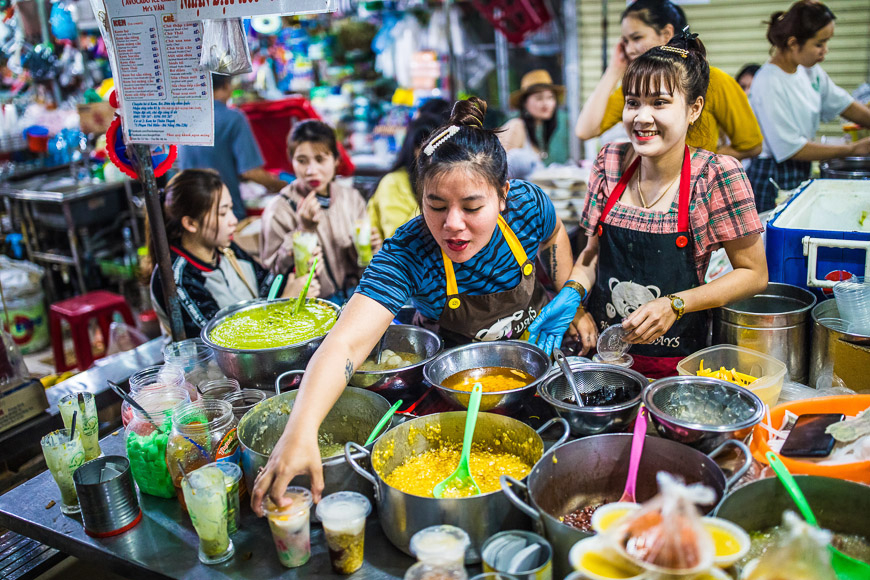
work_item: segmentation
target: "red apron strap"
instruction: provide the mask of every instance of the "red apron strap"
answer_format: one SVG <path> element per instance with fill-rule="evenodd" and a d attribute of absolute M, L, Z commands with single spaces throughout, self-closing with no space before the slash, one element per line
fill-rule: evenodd
<path fill-rule="evenodd" d="M 679 195 L 678 218 L 678 232 L 687 232 L 689 229 L 689 208 L 691 193 L 690 189 L 691 175 L 691 156 L 688 146 L 686 146 L 681 173 Z"/>
<path fill-rule="evenodd" d="M 602 213 L 599 219 L 599 223 L 603 223 L 609 213 L 618 201 L 626 188 L 629 181 L 632 177 L 638 166 L 642 158 L 638 157 L 629 167 L 620 178 L 620 179 L 616 187 L 609 197 Z"/>

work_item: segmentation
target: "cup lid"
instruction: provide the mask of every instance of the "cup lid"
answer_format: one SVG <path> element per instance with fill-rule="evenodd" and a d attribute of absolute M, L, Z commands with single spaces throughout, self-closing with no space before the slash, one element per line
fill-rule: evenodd
<path fill-rule="evenodd" d="M 214 465 L 223 472 L 225 477 L 228 481 L 228 485 L 230 482 L 234 483 L 242 478 L 242 470 L 239 465 L 231 461 L 217 461 Z"/>
<path fill-rule="evenodd" d="M 313 495 L 309 490 L 303 487 L 289 486 L 285 492 L 284 497 L 292 500 L 289 505 L 283 507 L 275 505 L 271 498 L 267 497 L 264 501 L 263 507 L 267 515 L 278 516 L 291 516 L 301 514 L 307 512 L 313 504 Z"/>
<path fill-rule="evenodd" d="M 628 333 L 620 324 L 615 324 L 603 330 L 599 336 L 597 344 L 597 351 L 602 361 L 607 362 L 620 358 L 630 349 L 631 345 L 623 340 Z"/>
<path fill-rule="evenodd" d="M 615 359 L 606 360 L 602 358 L 599 354 L 595 354 L 591 360 L 596 363 L 608 364 L 628 368 L 632 368 L 634 361 L 633 357 L 629 354 L 624 354 L 620 357 Z"/>
<path fill-rule="evenodd" d="M 449 525 L 439 525 L 424 528 L 413 535 L 410 542 L 410 551 L 421 561 L 455 562 L 464 560 L 465 551 L 470 542 L 468 534 L 463 530 L 457 527 Z"/>
<path fill-rule="evenodd" d="M 371 512 L 371 504 L 365 496 L 357 492 L 343 491 L 331 494 L 322 498 L 318 504 L 316 510 L 316 515 L 321 522 L 340 520 L 349 521 L 367 517 Z"/>

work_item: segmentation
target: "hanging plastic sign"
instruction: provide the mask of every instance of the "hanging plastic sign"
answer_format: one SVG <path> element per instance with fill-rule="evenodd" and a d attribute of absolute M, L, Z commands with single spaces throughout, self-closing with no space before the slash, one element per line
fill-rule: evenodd
<path fill-rule="evenodd" d="M 168 144 L 210 146 L 214 144 L 214 115 L 211 79 L 208 71 L 201 70 L 199 64 L 203 41 L 202 25 L 198 22 L 179 22 L 175 13 L 177 0 L 90 0 L 108 51 L 123 121 L 123 143 Z"/>
<path fill-rule="evenodd" d="M 177 0 L 178 6 L 177 17 L 179 21 L 197 21 L 208 19 L 244 18 L 253 16 L 270 15 L 293 15 L 328 12 L 337 10 L 337 0 Z"/>

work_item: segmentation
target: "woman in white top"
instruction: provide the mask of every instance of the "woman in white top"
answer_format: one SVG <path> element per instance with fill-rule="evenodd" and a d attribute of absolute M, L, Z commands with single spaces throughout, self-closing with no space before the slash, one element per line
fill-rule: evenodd
<path fill-rule="evenodd" d="M 747 173 L 755 193 L 757 210 L 761 212 L 774 207 L 777 189 L 793 189 L 810 177 L 811 161 L 870 154 L 870 138 L 843 145 L 824 144 L 814 141 L 821 121 L 834 119 L 839 115 L 864 127 L 870 127 L 870 109 L 854 100 L 846 91 L 836 85 L 819 65 L 827 53 L 827 44 L 834 33 L 834 14 L 823 4 L 814 0 L 802 0 L 792 5 L 788 11 L 773 13 L 768 27 L 767 38 L 773 46 L 773 55 L 769 62 L 763 65 L 753 80 L 750 102 L 761 127 L 764 138 L 762 154 L 752 163 Z"/>

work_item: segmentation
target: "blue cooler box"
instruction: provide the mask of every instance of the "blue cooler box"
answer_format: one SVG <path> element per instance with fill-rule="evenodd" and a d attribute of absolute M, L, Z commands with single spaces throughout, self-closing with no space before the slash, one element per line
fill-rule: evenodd
<path fill-rule="evenodd" d="M 845 272 L 858 276 L 870 275 L 870 180 L 845 180 L 815 179 L 804 185 L 779 212 L 773 216 L 767 224 L 766 235 L 766 251 L 770 281 L 791 284 L 811 290 L 820 298 L 824 297 L 823 289 L 833 287 L 835 281 L 848 276 L 840 273 Z"/>

